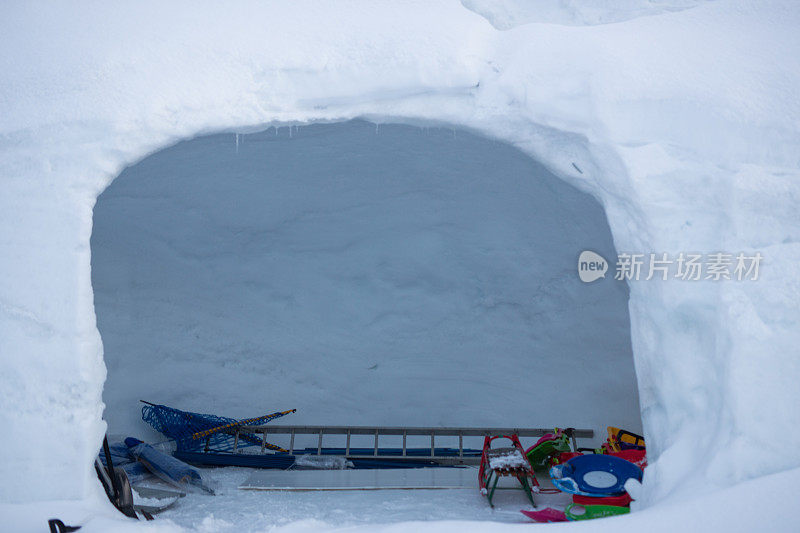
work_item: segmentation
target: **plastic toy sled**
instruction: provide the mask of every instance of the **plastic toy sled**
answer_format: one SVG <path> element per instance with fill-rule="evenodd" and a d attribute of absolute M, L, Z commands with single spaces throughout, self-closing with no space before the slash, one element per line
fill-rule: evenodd
<path fill-rule="evenodd" d="M 555 486 L 565 492 L 586 496 L 610 496 L 621 495 L 625 493 L 624 485 L 627 480 L 632 478 L 641 481 L 642 477 L 642 470 L 632 463 L 614 456 L 595 454 L 590 454 L 572 458 L 567 463 L 554 466 L 550 469 L 550 474 Z"/>

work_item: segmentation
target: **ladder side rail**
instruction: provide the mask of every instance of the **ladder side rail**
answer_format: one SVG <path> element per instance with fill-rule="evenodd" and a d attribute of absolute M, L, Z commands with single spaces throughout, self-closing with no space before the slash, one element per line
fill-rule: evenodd
<path fill-rule="evenodd" d="M 522 437 L 540 437 L 547 433 L 553 432 L 551 428 L 494 428 L 438 427 L 352 426 L 291 426 L 263 425 L 261 426 L 241 426 L 240 431 L 244 434 L 260 433 L 281 434 L 291 433 L 298 434 L 318 434 L 321 430 L 328 434 L 373 435 L 377 429 L 381 435 L 428 435 L 432 433 L 438 436 L 484 436 L 488 434 L 516 434 Z M 590 429 L 574 429 L 573 438 L 594 438 L 594 431 Z"/>

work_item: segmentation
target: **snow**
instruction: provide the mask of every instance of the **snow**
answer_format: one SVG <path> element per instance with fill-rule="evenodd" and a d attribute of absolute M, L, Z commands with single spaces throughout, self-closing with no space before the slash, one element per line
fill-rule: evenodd
<path fill-rule="evenodd" d="M 665 12 L 682 10 L 697 6 L 707 0 L 594 0 L 590 2 L 583 2 L 579 0 L 560 0 L 556 2 L 545 0 L 460 0 L 464 6 L 486 18 L 496 29 L 505 30 L 526 24 L 541 22 L 576 26 L 604 24 L 628 20 L 643 16 L 654 15 Z"/>
<path fill-rule="evenodd" d="M 87 508 L 73 501 L 48 502 L 47 512 L 60 517 L 68 524 L 82 523 L 87 533 L 114 531 L 152 531 L 163 532 L 199 531 L 208 532 L 249 531 L 279 533 L 342 530 L 364 532 L 380 530 L 391 532 L 413 531 L 443 533 L 467 531 L 519 531 L 519 524 L 533 524 L 518 511 L 531 508 L 521 490 L 498 490 L 494 498 L 497 507 L 492 510 L 478 490 L 411 490 L 348 492 L 265 492 L 237 490 L 236 486 L 249 475 L 248 469 L 226 468 L 203 472 L 204 477 L 214 476 L 218 496 L 188 495 L 149 523 L 125 521 L 111 514 L 113 509 L 98 512 L 96 505 Z M 698 525 L 713 531 L 796 531 L 796 525 L 780 510 L 786 506 L 792 509 L 797 499 L 794 491 L 800 471 L 793 470 L 748 481 L 713 493 L 699 492 L 687 500 L 664 503 L 626 516 L 551 527 L 604 533 L 639 528 L 644 524 L 654 533 L 668 533 L 680 528 L 691 529 Z M 41 531 L 42 503 L 5 505 L 4 516 L 7 521 L 21 526 L 18 530 Z M 568 504 L 561 493 L 553 496 L 540 494 L 535 497 L 542 507 Z M 747 502 L 747 505 L 732 505 L 732 502 Z"/>
<path fill-rule="evenodd" d="M 615 252 L 603 210 L 593 198 L 568 185 L 514 148 L 461 130 L 352 122 L 277 129 L 246 135 L 219 134 L 195 139 L 154 154 L 126 170 L 97 198 L 91 242 L 95 305 L 108 371 L 104 397 L 109 431 L 163 439 L 141 420 L 140 398 L 188 410 L 245 418 L 297 407 L 278 424 L 476 427 L 592 427 L 600 438 L 582 445 L 599 444 L 609 423 L 641 432 L 627 309 L 628 286 L 609 277 L 587 286 L 575 275 L 576 255 L 589 247 L 610 258 Z"/>
<path fill-rule="evenodd" d="M 310 469 L 319 469 L 340 470 L 353 467 L 352 463 L 343 457 L 318 456 L 310 455 L 299 455 L 295 460 L 293 467 L 295 469 L 301 469 L 305 468 Z"/>
<path fill-rule="evenodd" d="M 467 489 L 452 488 L 431 490 L 417 489 L 393 489 L 353 491 L 348 490 L 312 491 L 271 491 L 241 490 L 236 488 L 247 480 L 249 470 L 240 468 L 203 470 L 204 479 L 211 476 L 216 485 L 217 496 L 210 498 L 188 495 L 168 510 L 159 515 L 159 519 L 168 519 L 190 529 L 203 529 L 202 522 L 211 518 L 226 523 L 217 525 L 220 531 L 233 530 L 239 523 L 247 530 L 262 530 L 310 519 L 316 521 L 319 528 L 363 526 L 378 523 L 398 523 L 417 520 L 470 520 L 524 523 L 529 522 L 518 510 L 531 507 L 522 490 L 497 490 L 497 508 L 493 511 L 477 488 L 477 469 L 468 469 L 474 487 Z M 404 477 L 398 484 L 396 478 L 382 475 L 379 480 L 404 486 L 414 484 Z M 341 474 L 341 472 L 277 472 L 281 474 Z M 377 471 L 360 470 L 350 472 L 370 476 L 373 472 L 384 474 L 391 471 Z"/>
<path fill-rule="evenodd" d="M 527 460 L 518 450 L 514 449 L 504 450 L 501 452 L 494 452 L 499 455 L 493 455 L 489 457 L 489 467 L 492 469 L 504 469 L 525 467 L 529 467 Z"/>
<path fill-rule="evenodd" d="M 388 490 L 402 489 L 411 490 L 442 489 L 440 490 L 467 489 L 473 490 L 477 484 L 478 467 L 435 467 L 433 468 L 396 468 L 321 470 L 281 470 L 264 469 L 256 471 L 239 485 L 239 489 L 276 491 L 291 490 L 295 491 Z"/>
<path fill-rule="evenodd" d="M 0 21 L 0 177 L 0 356 L 3 362 L 0 461 L 2 515 L 19 531 L 39 529 L 50 516 L 85 525 L 83 532 L 134 529 L 105 503 L 91 467 L 105 428 L 101 395 L 105 374 L 101 339 L 96 327 L 90 269 L 91 212 L 98 194 L 126 167 L 179 140 L 221 130 L 244 133 L 278 124 L 341 121 L 354 118 L 467 128 L 519 148 L 561 178 L 596 197 L 605 210 L 616 250 L 629 252 L 758 251 L 764 255 L 763 276 L 756 282 L 630 282 L 631 341 L 650 464 L 632 515 L 563 528 L 672 530 L 713 519 L 717 530 L 796 530 L 793 506 L 799 476 L 800 413 L 796 408 L 799 376 L 800 221 L 792 200 L 800 195 L 798 163 L 800 61 L 799 10 L 794 2 L 721 1 L 641 16 L 614 16 L 615 23 L 581 27 L 535 21 L 502 31 L 456 2 L 391 5 L 370 2 L 212 5 L 140 3 L 130 6 L 5 3 Z M 473 521 L 385 525 L 384 531 L 502 529 Z M 315 519 L 285 525 L 287 531 L 324 529 L 328 523 Z M 196 526 L 216 529 L 235 519 L 199 516 Z M 160 521 L 136 526 L 169 532 L 179 526 Z M 361 528 L 375 532 L 380 515 Z M 576 22 L 569 12 L 550 20 Z"/>

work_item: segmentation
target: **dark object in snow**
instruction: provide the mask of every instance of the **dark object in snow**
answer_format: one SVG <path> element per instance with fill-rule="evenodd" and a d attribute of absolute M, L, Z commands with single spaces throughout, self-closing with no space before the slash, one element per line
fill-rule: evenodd
<path fill-rule="evenodd" d="M 162 480 L 183 489 L 198 489 L 213 495 L 214 491 L 205 485 L 199 472 L 195 469 L 172 456 L 168 455 L 137 439 L 129 437 L 124 442 L 129 448 L 132 456 L 142 463 L 155 475 Z"/>
<path fill-rule="evenodd" d="M 152 476 L 143 464 L 138 462 L 130 455 L 128 447 L 122 442 L 109 443 L 109 448 L 114 468 L 121 468 L 125 473 L 131 485 L 134 486 L 138 483 Z M 107 461 L 102 449 L 98 457 L 103 467 L 107 467 Z"/>
<path fill-rule="evenodd" d="M 59 519 L 49 519 L 48 522 L 50 533 L 71 533 L 79 530 L 81 526 L 69 526 L 64 524 L 64 522 Z"/>
<path fill-rule="evenodd" d="M 263 424 L 296 411 L 295 409 L 270 414 L 245 420 L 241 420 L 213 415 L 183 411 L 163 405 L 142 401 L 145 405 L 142 409 L 142 419 L 164 435 L 175 441 L 178 452 L 199 452 L 203 451 L 228 452 L 234 451 L 239 445 L 258 445 L 274 451 L 286 451 L 281 447 L 268 443 L 249 435 L 239 435 L 237 431 L 242 426 Z"/>
<path fill-rule="evenodd" d="M 174 484 L 158 481 L 155 475 L 148 470 L 143 463 L 137 461 L 130 453 L 128 446 L 121 441 L 108 446 L 114 471 L 123 470 L 115 474 L 119 481 L 119 486 L 123 488 L 123 493 L 127 493 L 125 487 L 130 486 L 133 510 L 148 520 L 152 519 L 151 513 L 157 513 L 171 506 L 181 497 L 185 496 L 184 490 L 174 488 Z M 108 472 L 108 461 L 104 448 L 98 456 L 98 474 L 105 485 L 102 472 Z M 113 487 L 108 497 L 114 502 Z M 109 483 L 113 479 L 106 474 Z"/>
<path fill-rule="evenodd" d="M 98 476 L 111 503 L 121 512 L 129 517 L 139 519 L 133 508 L 133 498 L 129 481 L 123 469 L 119 467 L 115 467 L 113 461 L 111 451 L 109 447 L 107 436 L 104 436 L 102 452 L 105 459 L 104 464 L 97 457 L 95 460 L 95 469 Z"/>

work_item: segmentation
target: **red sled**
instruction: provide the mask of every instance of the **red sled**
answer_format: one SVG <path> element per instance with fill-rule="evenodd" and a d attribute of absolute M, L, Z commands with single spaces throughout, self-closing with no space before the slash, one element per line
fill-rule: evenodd
<path fill-rule="evenodd" d="M 630 462 L 643 469 L 647 466 L 646 454 L 646 450 L 634 449 L 627 449 L 614 452 L 609 452 L 608 455 L 620 458 Z"/>
<path fill-rule="evenodd" d="M 521 513 L 530 518 L 536 522 L 543 523 L 564 522 L 568 520 L 564 511 L 557 510 L 549 507 L 542 510 L 536 511 L 521 510 Z"/>
<path fill-rule="evenodd" d="M 573 494 L 573 502 L 578 505 L 586 506 L 595 505 L 604 505 L 613 506 L 628 507 L 632 499 L 629 494 L 625 493 L 625 494 L 614 496 L 596 497 Z"/>
<path fill-rule="evenodd" d="M 487 497 L 490 506 L 494 507 L 492 500 L 500 477 L 515 477 L 531 503 L 535 507 L 533 492 L 538 490 L 538 482 L 522 447 L 517 434 L 486 436 L 483 447 L 479 472 L 479 484 L 481 493 Z M 491 448 L 492 441 L 500 438 L 511 440 L 512 447 Z"/>

